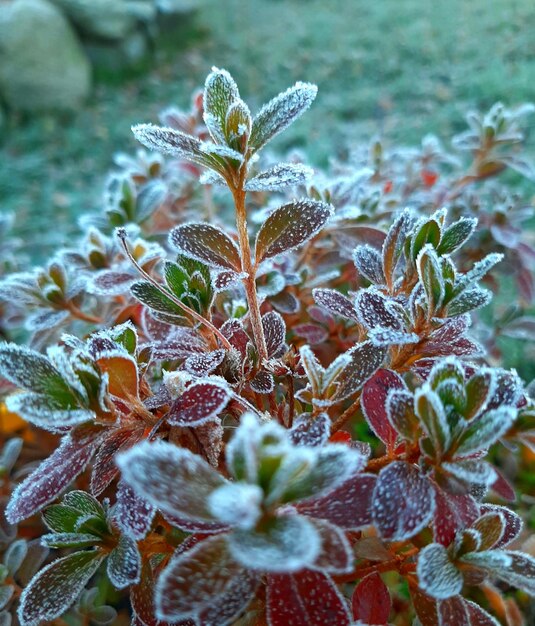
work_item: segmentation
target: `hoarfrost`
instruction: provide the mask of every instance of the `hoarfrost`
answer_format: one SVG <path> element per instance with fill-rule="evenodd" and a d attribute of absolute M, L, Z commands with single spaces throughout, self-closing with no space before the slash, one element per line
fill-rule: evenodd
<path fill-rule="evenodd" d="M 107 563 L 107 574 L 112 584 L 118 589 L 123 589 L 139 582 L 141 569 L 141 556 L 136 543 L 133 539 L 125 535 L 121 535 L 117 545 L 109 555 Z"/>
<path fill-rule="evenodd" d="M 277 191 L 286 187 L 291 186 L 303 185 L 313 176 L 314 172 L 310 167 L 301 164 L 285 163 L 279 163 L 268 170 L 261 173 L 246 183 L 245 190 L 250 191 Z"/>
<path fill-rule="evenodd" d="M 463 577 L 461 573 L 450 560 L 446 549 L 443 545 L 434 543 L 426 546 L 420 551 L 417 564 L 418 583 L 421 589 L 431 596 L 438 599 L 445 599 L 456 595 L 461 592 L 463 585 Z"/>

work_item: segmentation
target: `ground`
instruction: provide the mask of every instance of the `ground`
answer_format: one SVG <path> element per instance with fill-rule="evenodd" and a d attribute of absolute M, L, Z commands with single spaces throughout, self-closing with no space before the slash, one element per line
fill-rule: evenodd
<path fill-rule="evenodd" d="M 214 64 L 229 69 L 237 79 L 246 100 L 254 107 L 299 79 L 318 83 L 320 93 L 311 111 L 277 145 L 282 150 L 293 144 L 306 147 L 314 164 L 325 164 L 330 155 L 340 156 L 360 142 L 378 134 L 393 142 L 417 142 L 429 131 L 446 138 L 463 127 L 463 115 L 472 107 L 484 108 L 499 100 L 511 105 L 532 99 L 535 74 L 535 5 L 532 0 L 424 0 L 236 0 L 203 0 L 199 13 L 157 44 L 158 52 L 149 72 L 128 79 L 100 75 L 95 93 L 85 108 L 69 118 L 11 119 L 0 145 L 0 210 L 16 211 L 17 225 L 33 254 L 47 254 L 74 229 L 77 216 L 99 207 L 103 180 L 116 150 L 133 151 L 136 146 L 130 132 L 131 123 L 156 120 L 158 111 L 169 104 L 188 105 L 190 94 Z M 535 138 L 530 139 L 530 151 L 535 154 Z"/>

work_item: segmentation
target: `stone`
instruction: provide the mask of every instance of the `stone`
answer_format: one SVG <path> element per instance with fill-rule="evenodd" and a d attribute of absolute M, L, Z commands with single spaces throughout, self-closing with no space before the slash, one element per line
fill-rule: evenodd
<path fill-rule="evenodd" d="M 9 108 L 31 112 L 44 111 L 72 110 L 77 108 L 89 93 L 91 84 L 91 69 L 90 64 L 73 29 L 58 8 L 46 0 L 14 0 L 7 3 L 0 3 L 0 95 Z"/>
<path fill-rule="evenodd" d="M 111 41 L 117 41 L 122 40 L 132 32 L 138 22 L 150 23 L 156 19 L 156 7 L 153 0 L 53 0 L 64 12 L 72 22 L 79 30 L 83 36 Z"/>

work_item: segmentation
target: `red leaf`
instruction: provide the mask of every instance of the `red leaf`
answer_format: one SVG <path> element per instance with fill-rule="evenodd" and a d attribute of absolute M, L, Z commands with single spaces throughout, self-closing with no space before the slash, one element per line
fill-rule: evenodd
<path fill-rule="evenodd" d="M 304 570 L 294 575 L 272 575 L 268 577 L 267 601 L 268 626 L 349 626 L 351 622 L 346 603 L 330 577 L 318 571 Z"/>
<path fill-rule="evenodd" d="M 392 389 L 405 389 L 406 387 L 401 377 L 393 371 L 385 369 L 379 369 L 371 379 L 364 385 L 361 398 L 361 404 L 364 415 L 373 432 L 383 441 L 389 450 L 393 450 L 397 437 L 397 433 L 388 419 L 385 406 L 388 393 Z"/>
<path fill-rule="evenodd" d="M 114 512 L 115 522 L 120 529 L 127 535 L 136 540 L 144 538 L 151 527 L 155 512 L 155 508 L 137 495 L 133 489 L 125 483 L 120 481 L 117 491 L 117 500 L 116 507 Z"/>
<path fill-rule="evenodd" d="M 386 586 L 381 577 L 378 573 L 372 573 L 364 578 L 357 586 L 354 591 L 352 598 L 352 606 L 353 616 L 355 620 L 360 620 L 367 624 L 380 625 L 387 624 L 389 615 L 392 607 L 390 595 Z"/>
<path fill-rule="evenodd" d="M 202 424 L 215 419 L 228 403 L 229 399 L 229 393 L 227 389 L 224 385 L 211 382 L 209 383 L 203 382 L 191 384 L 185 391 L 173 404 L 167 417 L 168 423 L 174 426 L 194 426 Z"/>
<path fill-rule="evenodd" d="M 361 474 L 352 478 L 324 496 L 317 499 L 308 501 L 297 505 L 299 512 L 308 516 L 326 520 L 346 530 L 358 530 L 372 523 L 371 513 L 372 497 L 376 481 L 376 476 L 371 474 Z"/>
<path fill-rule="evenodd" d="M 423 169 L 421 172 L 421 176 L 423 184 L 427 187 L 431 187 L 435 185 L 435 184 L 438 179 L 438 174 L 431 170 Z"/>
<path fill-rule="evenodd" d="M 6 509 L 6 518 L 11 523 L 16 523 L 31 516 L 56 498 L 85 468 L 100 443 L 101 429 L 91 425 L 80 427 L 64 438 L 53 454 L 49 457 L 16 488 Z"/>
<path fill-rule="evenodd" d="M 479 507 L 471 495 L 459 495 L 447 494 L 437 487 L 435 488 L 435 510 L 433 526 L 434 528 L 434 540 L 447 547 L 453 540 L 457 531 L 470 526 L 479 516 Z"/>
<path fill-rule="evenodd" d="M 327 340 L 329 335 L 325 328 L 315 324 L 309 323 L 295 325 L 292 329 L 297 336 L 302 337 L 311 345 L 321 344 Z"/>
<path fill-rule="evenodd" d="M 496 467 L 494 467 L 497 477 L 496 481 L 491 485 L 491 489 L 505 500 L 509 502 L 514 502 L 516 499 L 516 494 L 514 488 L 511 484 Z"/>
<path fill-rule="evenodd" d="M 439 622 L 440 626 L 471 626 L 471 624 L 466 604 L 461 596 L 455 596 L 438 602 Z"/>

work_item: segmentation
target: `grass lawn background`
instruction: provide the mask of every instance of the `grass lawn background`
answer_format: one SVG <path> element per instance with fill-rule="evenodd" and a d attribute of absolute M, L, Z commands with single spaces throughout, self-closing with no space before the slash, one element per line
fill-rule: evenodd
<path fill-rule="evenodd" d="M 201 85 L 212 64 L 229 69 L 238 81 L 243 96 L 254 108 L 298 79 L 318 83 L 319 95 L 311 110 L 274 146 L 284 150 L 294 144 L 306 148 L 313 164 L 325 165 L 330 154 L 338 156 L 377 133 L 392 142 L 416 143 L 429 131 L 446 139 L 464 127 L 463 116 L 471 107 L 487 108 L 497 100 L 512 105 L 535 98 L 535 3 L 531 0 L 203 0 L 197 14 L 159 42 L 155 60 L 147 72 L 132 78 L 100 76 L 90 102 L 73 117 L 32 119 L 12 118 L 0 143 L 0 210 L 16 212 L 17 232 L 23 235 L 34 258 L 46 255 L 72 233 L 79 215 L 99 208 L 103 180 L 116 151 L 135 151 L 136 145 L 129 130 L 132 123 L 157 120 L 157 112 L 169 104 L 188 106 L 191 90 Z M 533 154 L 535 139 L 531 136 L 528 147 Z"/>

